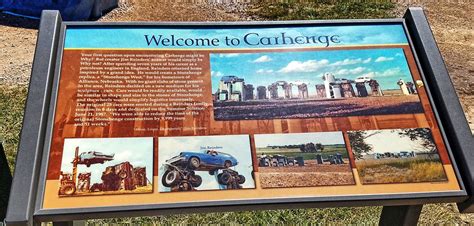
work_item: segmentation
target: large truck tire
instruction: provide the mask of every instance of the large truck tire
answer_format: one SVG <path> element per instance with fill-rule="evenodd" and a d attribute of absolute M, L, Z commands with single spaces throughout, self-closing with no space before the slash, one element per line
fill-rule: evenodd
<path fill-rule="evenodd" d="M 232 176 L 231 175 L 230 173 L 224 172 L 225 173 L 218 174 L 218 182 L 223 185 L 225 185 L 229 184 L 230 181 Z"/>
<path fill-rule="evenodd" d="M 238 183 L 240 184 L 244 184 L 246 180 L 246 178 L 242 175 L 238 175 Z"/>
<path fill-rule="evenodd" d="M 190 181 L 193 187 L 199 187 L 202 183 L 202 177 L 198 175 L 194 175 L 193 178 L 192 176 Z"/>
<path fill-rule="evenodd" d="M 195 169 L 199 168 L 200 164 L 200 159 L 196 157 L 194 157 L 194 156 L 190 158 L 188 162 L 189 168 L 194 170 Z"/>
<path fill-rule="evenodd" d="M 181 179 L 178 171 L 174 170 L 166 170 L 162 177 L 162 184 L 166 187 L 171 187 L 177 184 L 180 180 Z"/>

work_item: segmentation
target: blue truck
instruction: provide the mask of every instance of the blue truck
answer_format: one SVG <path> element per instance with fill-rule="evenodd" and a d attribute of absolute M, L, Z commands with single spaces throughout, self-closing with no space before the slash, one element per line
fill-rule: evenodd
<path fill-rule="evenodd" d="M 195 175 L 195 171 L 208 171 L 210 175 L 214 175 L 217 173 L 216 177 L 219 184 L 225 185 L 229 188 L 231 183 L 233 188 L 240 188 L 240 184 L 245 183 L 245 178 L 243 175 L 239 175 L 237 171 L 232 170 L 229 168 L 238 165 L 237 159 L 231 155 L 226 153 L 213 150 L 204 150 L 206 151 L 196 152 L 188 151 L 182 152 L 178 155 L 166 160 L 165 165 L 165 171 L 162 177 L 162 184 L 166 187 L 182 191 L 187 190 L 194 190 L 194 188 L 199 187 L 202 183 L 202 179 L 199 175 Z M 222 174 L 217 172 L 222 169 Z"/>

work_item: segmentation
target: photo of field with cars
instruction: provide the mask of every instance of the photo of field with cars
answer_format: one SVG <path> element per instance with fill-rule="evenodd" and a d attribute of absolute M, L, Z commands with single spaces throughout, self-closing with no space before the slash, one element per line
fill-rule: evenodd
<path fill-rule="evenodd" d="M 307 133 L 285 134 L 265 134 L 255 135 L 255 142 L 258 161 L 261 188 L 290 187 L 328 186 L 331 185 L 349 185 L 355 183 L 349 162 L 349 158 L 342 134 L 341 132 L 326 132 L 322 133 Z"/>
<path fill-rule="evenodd" d="M 436 146 L 433 141 L 431 131 L 426 128 L 416 128 L 412 129 L 381 130 L 361 131 L 351 131 L 347 133 L 349 137 L 352 150 L 355 157 L 356 167 L 363 184 L 407 183 L 422 182 L 438 182 L 447 180 Z"/>

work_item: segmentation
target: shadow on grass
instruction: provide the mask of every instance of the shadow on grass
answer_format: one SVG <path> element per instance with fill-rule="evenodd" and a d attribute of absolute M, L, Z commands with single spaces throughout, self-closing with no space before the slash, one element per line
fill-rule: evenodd
<path fill-rule="evenodd" d="M 38 20 L 26 18 L 23 17 L 10 15 L 2 12 L 1 14 L 0 12 L 0 26 L 4 26 L 15 27 L 30 29 L 38 29 L 40 20 Z"/>
<path fill-rule="evenodd" d="M 11 170 L 13 172 L 15 165 L 15 160 L 19 141 L 20 131 L 22 127 L 22 123 L 27 92 L 27 85 L 10 86 L 6 86 L 0 85 L 0 139 L 3 143 L 5 150 L 6 157 Z"/>

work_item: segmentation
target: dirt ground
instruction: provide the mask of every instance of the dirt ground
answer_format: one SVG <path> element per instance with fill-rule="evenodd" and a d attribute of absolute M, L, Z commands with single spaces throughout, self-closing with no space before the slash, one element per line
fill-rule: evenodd
<path fill-rule="evenodd" d="M 432 29 L 465 112 L 471 126 L 471 130 L 474 131 L 474 19 L 472 15 L 474 11 L 474 6 L 471 1 L 420 1 L 423 3 L 415 3 L 407 4 L 405 0 L 400 2 L 396 13 L 401 16 L 408 5 L 421 6 L 425 9 Z M 161 0 L 152 1 L 128 0 L 128 2 L 122 2 L 120 7 L 99 20 L 103 21 L 150 20 L 161 21 L 215 21 L 224 20 L 228 21 L 258 19 L 245 14 L 245 6 L 238 4 L 222 4 L 218 5 L 212 4 L 186 5 Z M 38 21 L 13 17 L 0 13 L 0 85 L 27 85 L 31 71 L 31 65 L 33 58 L 36 40 Z M 474 214 L 458 214 L 457 209 L 454 204 L 425 205 L 420 221 L 428 224 L 432 224 L 449 221 L 456 222 L 474 222 Z M 152 2 L 153 4 L 148 6 L 141 3 Z M 367 208 L 361 208 L 364 214 Z"/>
<path fill-rule="evenodd" d="M 315 160 L 305 160 L 305 167 L 295 166 L 271 167 L 259 167 L 259 171 L 261 186 L 264 188 L 289 187 L 303 187 L 318 186 L 341 185 L 349 185 L 355 183 L 351 168 L 350 168 L 349 164 L 333 165 L 328 164 L 318 165 Z M 343 161 L 348 162 L 348 158 Z"/>
<path fill-rule="evenodd" d="M 373 115 L 396 114 L 403 114 L 422 113 L 423 109 L 418 96 L 414 95 L 408 96 L 393 96 L 333 99 L 280 100 L 253 101 L 239 102 L 214 102 L 214 112 L 216 120 L 264 119 L 281 118 L 287 119 L 292 118 L 332 117 L 341 116 L 358 116 Z"/>
<path fill-rule="evenodd" d="M 471 128 L 471 130 L 474 134 L 474 18 L 472 15 L 474 11 L 474 6 L 471 1 L 424 1 L 416 0 L 409 4 L 404 3 L 408 1 L 401 1 L 397 10 L 397 15 L 402 16 L 407 6 L 419 6 L 424 8 L 439 48 L 445 62 Z"/>

